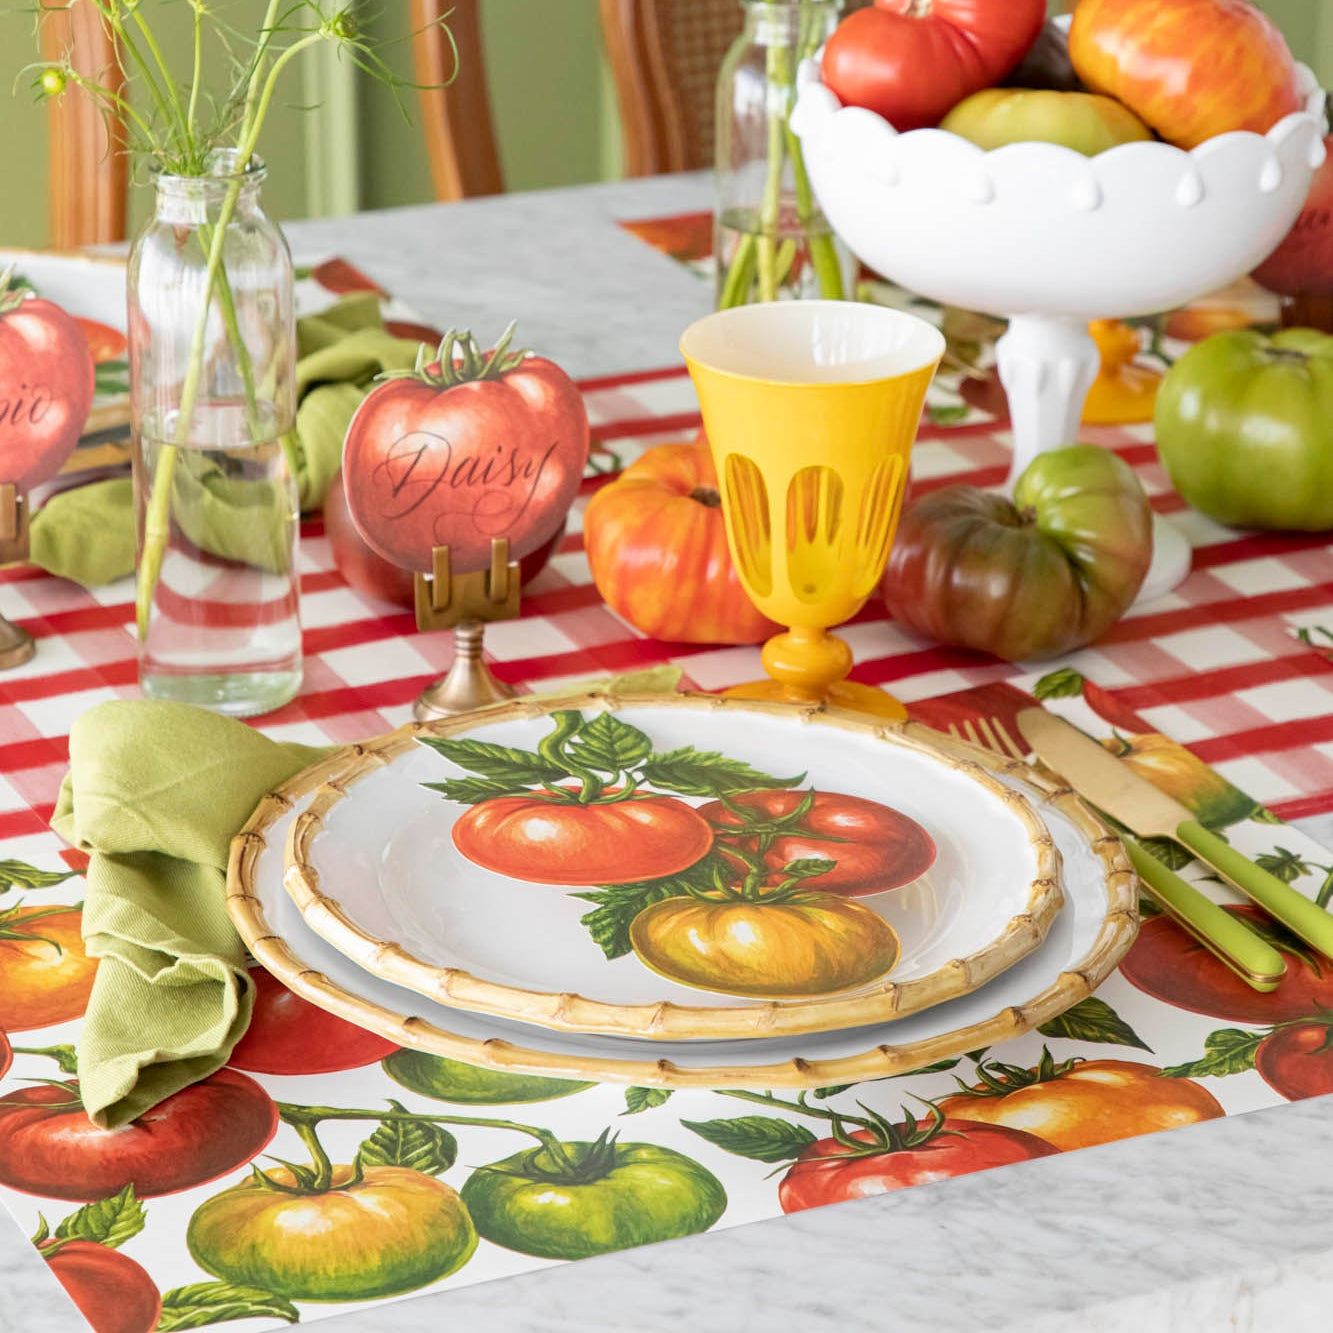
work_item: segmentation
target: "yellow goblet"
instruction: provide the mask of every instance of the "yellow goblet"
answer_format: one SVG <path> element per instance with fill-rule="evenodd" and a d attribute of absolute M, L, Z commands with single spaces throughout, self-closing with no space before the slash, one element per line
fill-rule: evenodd
<path fill-rule="evenodd" d="M 898 718 L 906 715 L 900 703 L 879 689 L 846 681 L 853 659 L 849 645 L 826 631 L 858 612 L 882 575 L 896 527 L 925 393 L 945 348 L 944 338 L 932 325 L 899 311 L 851 302 L 787 301 L 720 310 L 688 327 L 679 343 L 695 384 L 718 475 L 729 547 L 746 593 L 767 616 L 791 628 L 766 642 L 761 659 L 770 679 L 727 691 L 744 697 L 813 702 Z"/>

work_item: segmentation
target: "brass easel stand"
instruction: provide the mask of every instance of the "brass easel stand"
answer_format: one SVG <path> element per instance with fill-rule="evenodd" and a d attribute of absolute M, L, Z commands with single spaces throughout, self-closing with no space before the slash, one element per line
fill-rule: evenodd
<path fill-rule="evenodd" d="M 520 604 L 520 572 L 518 563 L 510 560 L 507 538 L 492 540 L 490 568 L 469 574 L 451 575 L 449 546 L 434 547 L 432 573 L 415 575 L 415 615 L 419 631 L 455 628 L 455 659 L 447 675 L 424 691 L 414 705 L 414 716 L 421 722 L 465 712 L 513 697 L 514 688 L 494 678 L 482 657 L 485 622 L 517 618 Z"/>
<path fill-rule="evenodd" d="M 28 514 L 26 500 L 13 483 L 0 484 L 0 564 L 25 560 L 29 552 Z M 0 616 L 0 670 L 12 669 L 30 660 L 35 653 L 35 643 L 27 632 Z"/>

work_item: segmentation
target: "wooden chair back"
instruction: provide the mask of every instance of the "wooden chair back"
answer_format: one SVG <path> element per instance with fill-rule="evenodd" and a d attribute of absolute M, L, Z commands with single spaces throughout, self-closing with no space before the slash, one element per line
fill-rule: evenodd
<path fill-rule="evenodd" d="M 486 81 L 480 18 L 480 0 L 411 0 L 414 68 L 420 90 L 420 108 L 436 197 L 445 200 L 501 193 L 504 189 Z M 448 34 L 442 30 L 439 20 L 447 15 Z"/>
<path fill-rule="evenodd" d="M 724 55 L 742 29 L 744 20 L 741 0 L 600 0 L 603 32 L 620 109 L 624 138 L 626 175 L 635 176 L 711 167 L 714 160 L 717 76 Z M 843 13 L 865 6 L 871 0 L 844 0 Z"/>
<path fill-rule="evenodd" d="M 48 103 L 49 163 L 49 244 L 60 249 L 117 241 L 125 238 L 128 166 L 122 126 L 109 123 L 98 104 L 77 86 L 71 85 Z M 122 93 L 123 78 L 111 36 L 92 0 L 71 0 L 67 7 L 46 10 L 42 19 L 41 40 L 44 57 L 49 60 L 69 60 L 75 71 Z"/>

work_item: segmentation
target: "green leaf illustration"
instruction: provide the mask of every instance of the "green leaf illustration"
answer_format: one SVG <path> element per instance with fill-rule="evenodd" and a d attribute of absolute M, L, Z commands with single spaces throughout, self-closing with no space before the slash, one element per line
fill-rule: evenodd
<path fill-rule="evenodd" d="M 457 1141 L 445 1128 L 422 1120 L 385 1120 L 358 1148 L 359 1161 L 366 1166 L 397 1166 L 410 1168 L 428 1175 L 437 1175 L 450 1168 L 457 1158 Z M 406 1110 L 398 1102 L 390 1102 L 396 1112 Z"/>
<path fill-rule="evenodd" d="M 672 1094 L 670 1089 L 640 1087 L 625 1088 L 625 1097 L 626 1109 L 621 1115 L 631 1115 L 660 1106 L 667 1102 Z"/>
<path fill-rule="evenodd" d="M 1110 1005 L 1095 996 L 1089 996 L 1054 1018 L 1039 1026 L 1038 1031 L 1047 1036 L 1135 1047 L 1147 1051 L 1152 1050 L 1115 1011 Z"/>
<path fill-rule="evenodd" d="M 652 742 L 645 733 L 609 712 L 602 712 L 585 721 L 569 742 L 569 753 L 578 764 L 612 776 L 637 768 L 652 752 Z"/>
<path fill-rule="evenodd" d="M 128 363 L 125 359 L 99 363 L 95 367 L 95 393 L 99 396 L 120 396 L 128 393 L 130 388 Z"/>
<path fill-rule="evenodd" d="M 1039 679 L 1033 687 L 1032 693 L 1039 700 L 1081 696 L 1085 678 L 1073 668 L 1065 667 L 1049 673 Z"/>
<path fill-rule="evenodd" d="M 1303 875 L 1311 872 L 1313 867 L 1296 853 L 1277 845 L 1272 853 L 1258 853 L 1253 859 L 1256 865 L 1288 884 L 1292 883 Z"/>
<path fill-rule="evenodd" d="M 931 422 L 936 425 L 953 425 L 965 421 L 970 411 L 970 407 L 965 404 L 947 404 L 941 405 L 933 404 L 927 405 L 927 414 Z"/>
<path fill-rule="evenodd" d="M 24 889 L 39 889 L 53 886 L 62 883 L 79 873 L 73 870 L 55 871 L 40 870 L 22 861 L 9 859 L 0 861 L 0 894 L 13 888 Z"/>
<path fill-rule="evenodd" d="M 649 756 L 642 769 L 644 779 L 655 787 L 684 795 L 714 797 L 729 793 L 759 789 L 796 787 L 805 779 L 804 773 L 788 778 L 778 778 L 763 773 L 747 764 L 715 752 L 703 751 L 687 746 L 662 754 Z"/>
<path fill-rule="evenodd" d="M 1193 859 L 1192 854 L 1172 839 L 1160 837 L 1147 837 L 1140 839 L 1141 846 L 1151 855 L 1172 870 L 1177 871 L 1189 865 Z"/>
<path fill-rule="evenodd" d="M 634 918 L 645 908 L 664 899 L 686 895 L 687 890 L 675 879 L 667 881 L 651 881 L 646 883 L 604 887 L 600 889 L 571 895 L 576 898 L 595 903 L 597 907 L 579 919 L 585 927 L 609 961 L 631 953 L 629 929 Z"/>
<path fill-rule="evenodd" d="M 136 1197 L 132 1184 L 127 1184 L 118 1194 L 110 1198 L 88 1203 L 59 1223 L 54 1234 L 56 1240 L 86 1240 L 115 1248 L 144 1230 L 145 1216 L 142 1205 Z"/>
<path fill-rule="evenodd" d="M 472 773 L 504 783 L 507 791 L 568 777 L 569 773 L 535 753 L 502 745 L 462 738 L 418 737 L 420 743 Z"/>
<path fill-rule="evenodd" d="M 823 1099 L 832 1097 L 851 1088 L 854 1084 L 843 1084 L 841 1085 L 831 1085 L 815 1089 L 813 1094 L 816 1098 Z"/>
<path fill-rule="evenodd" d="M 275 1318 L 291 1323 L 299 1322 L 300 1315 L 296 1307 L 285 1297 L 257 1288 L 217 1281 L 199 1283 L 173 1289 L 163 1294 L 161 1315 L 154 1333 L 172 1333 L 176 1330 L 192 1329 L 219 1322 L 250 1318 Z"/>
<path fill-rule="evenodd" d="M 778 1163 L 793 1159 L 806 1147 L 816 1138 L 806 1127 L 771 1117 L 753 1115 L 732 1119 L 721 1119 L 699 1122 L 681 1120 L 681 1124 L 714 1145 L 738 1156 L 768 1163 Z"/>
<path fill-rule="evenodd" d="M 905 1078 L 940 1072 L 946 1072 L 956 1067 L 960 1061 L 956 1058 L 941 1060 L 902 1074 L 889 1076 L 893 1078 Z"/>
<path fill-rule="evenodd" d="M 468 777 L 421 784 L 426 789 L 439 792 L 451 801 L 471 805 L 495 798 L 517 794 L 515 786 L 509 782 L 495 779 Z"/>
<path fill-rule="evenodd" d="M 1180 1077 L 1226 1076 L 1251 1070 L 1255 1065 L 1255 1055 L 1266 1034 L 1236 1029 L 1222 1029 L 1211 1032 L 1205 1040 L 1205 1054 L 1199 1059 L 1163 1069 L 1164 1076 Z"/>

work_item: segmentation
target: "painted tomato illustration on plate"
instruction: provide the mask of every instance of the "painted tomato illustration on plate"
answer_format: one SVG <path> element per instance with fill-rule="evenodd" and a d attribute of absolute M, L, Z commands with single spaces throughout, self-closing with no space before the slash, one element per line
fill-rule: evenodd
<path fill-rule="evenodd" d="M 334 1165 L 327 1189 L 306 1189 L 288 1166 L 276 1167 L 205 1201 L 194 1212 L 187 1227 L 187 1245 L 199 1267 L 225 1281 L 275 1292 L 295 1301 L 356 1301 L 399 1295 L 438 1280 L 462 1268 L 475 1249 L 478 1235 L 458 1195 L 448 1184 L 426 1173 L 401 1166 L 374 1165 L 358 1168 Z"/>
<path fill-rule="evenodd" d="M 814 1141 L 803 1150 L 779 1183 L 779 1201 L 785 1214 L 837 1202 L 843 1202 L 1055 1154 L 1057 1149 L 1042 1139 L 1019 1129 L 939 1116 L 923 1126 L 912 1121 L 902 1126 L 892 1126 L 893 1138 L 887 1141 L 882 1126 L 852 1130 Z"/>
<path fill-rule="evenodd" d="M 481 350 L 470 335 L 447 334 L 431 365 L 423 355 L 416 371 L 377 386 L 361 403 L 347 431 L 343 460 L 346 493 L 354 524 L 370 547 L 393 565 L 429 573 L 434 548 L 448 545 L 455 573 L 488 568 L 493 539 L 507 538 L 512 559 L 519 559 L 551 537 L 563 523 L 580 484 L 591 438 L 581 393 L 565 373 L 550 360 L 507 350 L 512 328 L 491 352 Z"/>
<path fill-rule="evenodd" d="M 1131 1061 L 1071 1059 L 1057 1064 L 1046 1051 L 1036 1069 L 1027 1069 L 991 1062 L 977 1066 L 984 1080 L 969 1090 L 941 1099 L 939 1109 L 949 1116 L 1022 1129 L 1065 1151 L 1225 1116 L 1224 1110 L 1208 1091 L 1190 1079 L 1165 1075 L 1158 1067 Z"/>
<path fill-rule="evenodd" d="M 925 829 L 909 816 L 871 799 L 823 791 L 762 790 L 740 793 L 701 806 L 697 812 L 717 829 L 720 846 L 737 845 L 757 855 L 775 873 L 790 863 L 806 858 L 820 858 L 833 862 L 833 868 L 808 883 L 812 889 L 849 897 L 866 896 L 900 887 L 922 876 L 934 862 L 937 847 Z"/>
<path fill-rule="evenodd" d="M 7 275 L 0 283 L 0 476 L 15 483 L 22 493 L 55 475 L 74 448 L 86 422 L 93 401 L 95 372 L 87 341 L 74 319 L 51 301 L 28 297 L 24 291 L 9 291 Z"/>
<path fill-rule="evenodd" d="M 250 975 L 257 991 L 250 1025 L 227 1061 L 231 1067 L 253 1072 L 290 1075 L 335 1072 L 373 1064 L 398 1049 L 398 1044 L 336 1016 L 293 993 L 261 966 L 250 967 Z"/>
<path fill-rule="evenodd" d="M 0 1184 L 30 1194 L 80 1201 L 109 1198 L 131 1183 L 139 1199 L 167 1194 L 210 1181 L 252 1160 L 272 1140 L 278 1121 L 276 1105 L 259 1085 L 240 1072 L 224 1069 L 170 1097 L 131 1123 L 116 1129 L 99 1129 L 84 1111 L 75 1082 L 29 1085 L 0 1097 Z"/>
<path fill-rule="evenodd" d="M 765 870 L 757 871 L 738 884 L 720 884 L 715 891 L 665 899 L 640 910 L 628 927 L 633 953 L 650 969 L 679 984 L 731 994 L 769 998 L 826 994 L 860 987 L 891 971 L 901 952 L 898 937 L 885 918 L 852 900 L 806 888 L 805 883 L 823 874 L 828 861 L 808 860 L 787 866 L 784 876 L 771 882 Z"/>
<path fill-rule="evenodd" d="M 1276 1024 L 1315 1016 L 1319 1011 L 1333 1009 L 1333 962 L 1323 958 L 1271 921 L 1261 909 L 1247 904 L 1225 907 L 1226 911 L 1239 917 L 1282 953 L 1288 969 L 1273 992 L 1260 993 L 1246 984 L 1165 915 L 1144 921 L 1135 942 L 1120 964 L 1121 973 L 1134 987 L 1168 1004 L 1197 1013 L 1238 1022 Z"/>
<path fill-rule="evenodd" d="M 451 837 L 463 856 L 491 871 L 522 880 L 570 886 L 655 879 L 678 872 L 698 861 L 711 847 L 714 833 L 702 817 L 682 801 L 669 796 L 639 795 L 617 800 L 621 793 L 611 788 L 599 799 L 583 805 L 572 791 L 561 797 L 550 793 L 493 798 L 472 807 L 455 822 Z"/>
<path fill-rule="evenodd" d="M 81 932 L 81 909 L 66 905 L 19 906 L 0 911 L 0 1026 L 10 1034 L 65 1022 L 84 1014 L 98 962 L 85 953 Z"/>
<path fill-rule="evenodd" d="M 723 1214 L 728 1201 L 722 1183 L 698 1162 L 668 1147 L 641 1143 L 617 1143 L 605 1132 L 596 1142 L 553 1142 L 522 1151 L 472 1173 L 460 1193 L 482 1237 L 512 1251 L 553 1259 L 576 1259 L 707 1231 Z"/>
<path fill-rule="evenodd" d="M 96 1333 L 151 1333 L 157 1327 L 162 1305 L 160 1293 L 147 1271 L 133 1259 L 108 1246 L 87 1240 L 54 1241 L 48 1252 L 39 1246 L 51 1271 Z"/>

